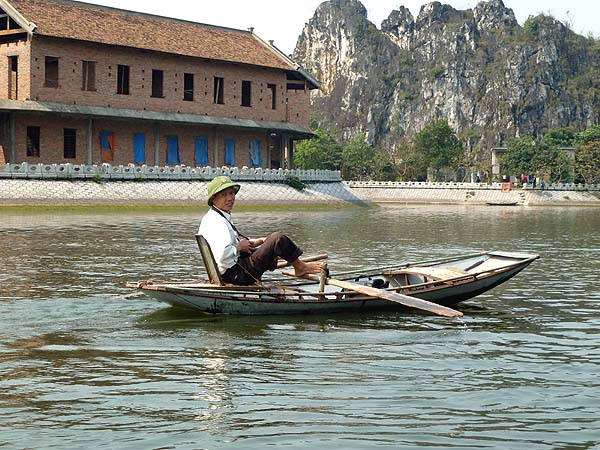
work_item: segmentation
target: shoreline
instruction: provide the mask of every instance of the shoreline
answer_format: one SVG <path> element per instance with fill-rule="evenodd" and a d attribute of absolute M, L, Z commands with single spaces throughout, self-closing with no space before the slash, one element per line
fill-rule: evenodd
<path fill-rule="evenodd" d="M 476 208 L 492 208 L 496 209 L 503 208 L 521 209 L 558 208 L 598 208 L 600 204 L 548 204 L 526 205 L 503 205 L 465 204 L 434 202 L 410 202 L 388 201 L 362 205 L 349 204 L 345 205 L 298 204 L 282 204 L 278 205 L 264 204 L 246 204 L 242 205 L 236 204 L 236 213 L 251 212 L 295 212 L 302 213 L 334 211 L 357 208 L 378 208 L 388 206 L 446 206 Z M 91 204 L 73 205 L 62 204 L 44 205 L 31 204 L 23 205 L 12 205 L 0 204 L 0 213 L 39 214 L 57 213 L 62 214 L 80 214 L 84 213 L 105 214 L 146 214 L 193 213 L 204 210 L 205 204 L 193 205 L 149 205 L 131 204 L 109 205 L 95 205 Z"/>
<path fill-rule="evenodd" d="M 0 212 L 36 214 L 53 213 L 71 213 L 75 214 L 92 212 L 98 214 L 127 213 L 139 214 L 148 213 L 180 213 L 187 212 L 194 213 L 208 208 L 207 203 L 174 205 L 170 204 L 85 204 L 76 205 L 55 203 L 57 204 L 0 204 Z M 327 211 L 362 207 L 371 208 L 378 207 L 374 204 L 361 206 L 354 204 L 334 204 L 330 205 L 322 204 L 236 204 L 235 212 L 275 212 L 279 211 L 286 212 L 292 211 L 300 213 L 304 212 Z"/>

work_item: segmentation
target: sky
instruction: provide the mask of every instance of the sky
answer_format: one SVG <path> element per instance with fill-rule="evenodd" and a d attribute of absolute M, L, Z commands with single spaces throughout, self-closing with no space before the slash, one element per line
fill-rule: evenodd
<path fill-rule="evenodd" d="M 166 1 L 150 0 L 85 0 L 85 2 L 204 23 L 239 29 L 254 27 L 254 32 L 266 41 L 273 40 L 275 45 L 286 54 L 291 54 L 305 24 L 311 19 L 322 0 L 304 0 L 291 2 L 283 0 L 173 0 Z M 503 0 L 505 6 L 513 10 L 518 21 L 521 26 L 530 15 L 547 14 L 570 26 L 572 30 L 585 36 L 592 35 L 596 38 L 600 37 L 600 3 L 595 0 L 544 0 Z M 407 7 L 416 19 L 421 7 L 428 1 L 386 0 L 360 0 L 368 12 L 368 19 L 379 28 L 391 11 L 401 6 Z M 448 0 L 439 0 L 444 4 L 448 4 L 457 9 L 471 9 L 480 1 Z"/>

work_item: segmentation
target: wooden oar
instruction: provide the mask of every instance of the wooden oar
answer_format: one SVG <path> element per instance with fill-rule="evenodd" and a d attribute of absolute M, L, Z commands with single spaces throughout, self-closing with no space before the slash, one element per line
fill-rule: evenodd
<path fill-rule="evenodd" d="M 332 285 L 357 292 L 368 296 L 378 298 L 410 307 L 422 310 L 446 317 L 459 317 L 464 316 L 462 312 L 431 302 L 398 293 L 375 288 L 351 282 L 329 278 L 327 278 L 326 283 Z M 319 277 L 315 275 L 305 275 L 300 277 L 314 281 L 319 281 Z M 282 271 L 285 275 L 296 276 L 293 271 Z"/>
<path fill-rule="evenodd" d="M 322 260 L 328 258 L 328 254 L 320 254 L 318 255 L 310 256 L 301 258 L 303 259 L 301 260 L 305 262 L 310 262 Z M 281 268 L 286 267 L 291 265 L 292 264 L 284 260 L 280 260 L 277 265 L 277 268 Z"/>

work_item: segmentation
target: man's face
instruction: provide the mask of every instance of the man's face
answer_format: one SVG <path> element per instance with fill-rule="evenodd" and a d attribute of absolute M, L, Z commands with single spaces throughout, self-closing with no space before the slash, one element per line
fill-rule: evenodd
<path fill-rule="evenodd" d="M 219 192 L 212 197 L 212 201 L 214 206 L 221 210 L 229 213 L 232 209 L 234 205 L 236 193 L 233 187 L 231 187 Z"/>

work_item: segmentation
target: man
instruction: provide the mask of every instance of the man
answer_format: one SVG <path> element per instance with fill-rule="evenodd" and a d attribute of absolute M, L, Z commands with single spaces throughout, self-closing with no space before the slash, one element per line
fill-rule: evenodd
<path fill-rule="evenodd" d="M 228 283 L 243 285 L 249 285 L 259 282 L 264 272 L 276 270 L 279 256 L 291 263 L 297 276 L 319 273 L 325 265 L 319 262 L 306 262 L 299 259 L 303 250 L 284 234 L 277 231 L 266 238 L 256 239 L 250 239 L 239 233 L 232 221 L 231 214 L 240 185 L 225 176 L 218 176 L 211 181 L 208 186 L 208 204 L 211 208 L 202 219 L 198 233 L 204 236 L 210 246 L 224 281 Z"/>

